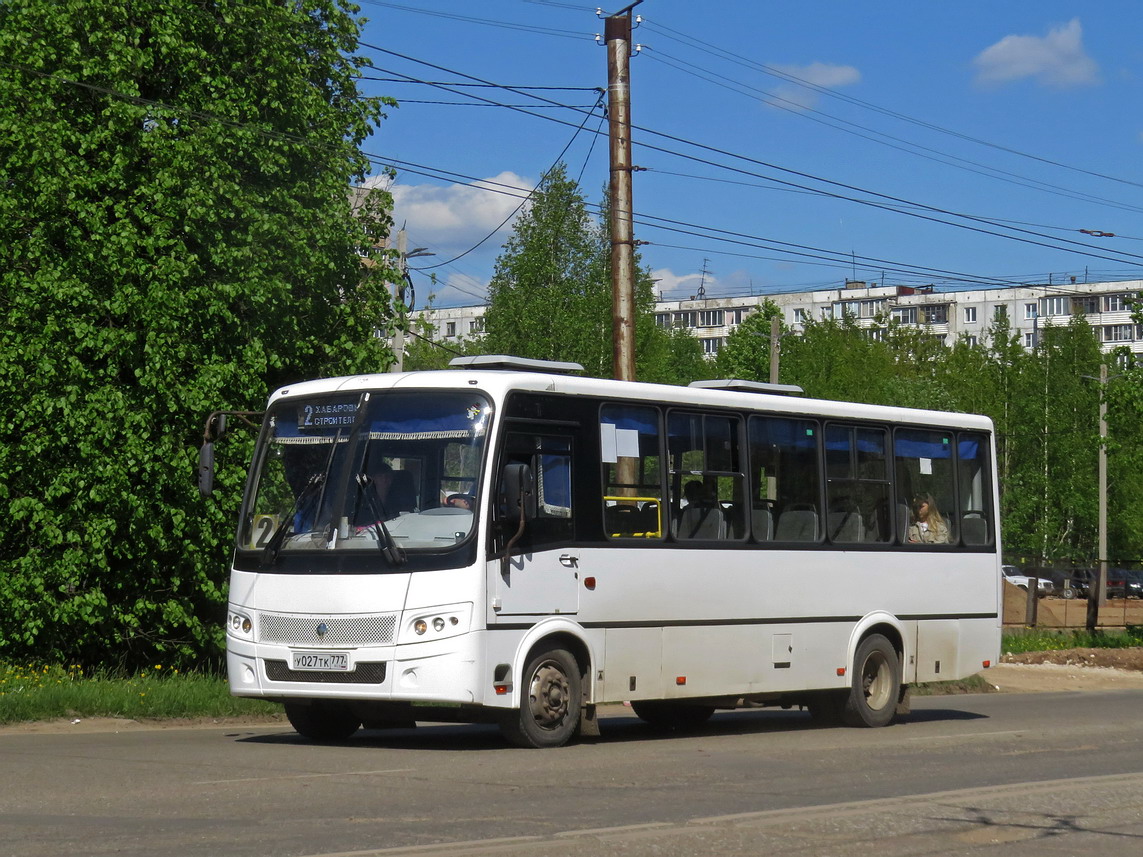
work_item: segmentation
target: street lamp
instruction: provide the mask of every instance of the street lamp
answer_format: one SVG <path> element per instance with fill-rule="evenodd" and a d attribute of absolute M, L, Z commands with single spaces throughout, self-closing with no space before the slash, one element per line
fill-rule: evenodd
<path fill-rule="evenodd" d="M 1098 542 L 1097 549 L 1099 568 L 1097 583 L 1089 595 L 1089 604 L 1087 622 L 1087 631 L 1095 632 L 1097 607 L 1106 604 L 1106 591 L 1108 571 L 1107 550 L 1107 460 L 1106 441 L 1108 432 L 1106 416 L 1107 412 L 1106 390 L 1109 377 L 1107 364 L 1102 362 L 1098 379 L 1093 376 L 1085 375 L 1080 376 L 1092 380 L 1098 380 L 1100 384 L 1098 474 Z M 1116 378 L 1122 377 L 1122 373 L 1110 377 Z"/>

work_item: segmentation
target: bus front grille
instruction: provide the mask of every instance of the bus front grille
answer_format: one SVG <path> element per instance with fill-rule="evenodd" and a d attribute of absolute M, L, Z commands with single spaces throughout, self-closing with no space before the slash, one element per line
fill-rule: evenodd
<path fill-rule="evenodd" d="M 280 660 L 264 660 L 266 677 L 272 681 L 292 682 L 347 683 L 378 684 L 384 683 L 386 672 L 386 662 L 363 662 L 356 664 L 355 671 L 299 671 L 291 670 L 287 662 Z"/>
<path fill-rule="evenodd" d="M 365 615 L 303 616 L 262 613 L 257 616 L 259 640 L 264 643 L 273 643 L 294 646 L 363 646 L 390 645 L 394 642 L 398 618 L 396 613 Z"/>

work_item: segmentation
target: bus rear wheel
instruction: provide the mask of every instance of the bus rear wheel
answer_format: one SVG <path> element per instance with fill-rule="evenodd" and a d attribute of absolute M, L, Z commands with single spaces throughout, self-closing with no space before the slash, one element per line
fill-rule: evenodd
<path fill-rule="evenodd" d="M 901 671 L 900 660 L 896 649 L 888 639 L 879 634 L 872 634 L 864 639 L 858 646 L 854 659 L 851 688 L 845 703 L 842 720 L 849 726 L 880 727 L 888 725 L 894 718 L 901 686 Z"/>
<path fill-rule="evenodd" d="M 356 732 L 361 725 L 361 720 L 351 710 L 349 706 L 331 702 L 320 701 L 311 703 L 285 702 L 285 713 L 291 725 L 299 734 L 308 739 L 321 742 L 346 740 Z"/>
<path fill-rule="evenodd" d="M 523 694 L 520 708 L 507 711 L 500 723 L 502 733 L 509 742 L 516 746 L 528 748 L 561 747 L 572 738 L 579 726 L 581 699 L 581 681 L 579 667 L 573 655 L 564 649 L 555 648 L 541 651 L 529 659 L 523 673 Z"/>
<path fill-rule="evenodd" d="M 684 731 L 696 729 L 710 719 L 716 709 L 712 706 L 658 701 L 633 701 L 631 704 L 633 712 L 642 720 L 654 728 L 667 731 Z"/>

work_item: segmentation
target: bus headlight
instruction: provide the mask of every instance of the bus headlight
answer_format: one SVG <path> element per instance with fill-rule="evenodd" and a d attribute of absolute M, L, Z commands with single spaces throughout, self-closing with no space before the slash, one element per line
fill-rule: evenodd
<path fill-rule="evenodd" d="M 227 616 L 226 625 L 226 629 L 228 634 L 238 637 L 250 638 L 252 635 L 252 620 L 244 614 L 234 611 L 230 611 Z"/>
<path fill-rule="evenodd" d="M 468 631 L 470 627 L 472 604 L 455 604 L 406 613 L 402 627 L 405 628 L 401 634 L 404 642 L 418 642 L 441 639 L 457 636 Z"/>

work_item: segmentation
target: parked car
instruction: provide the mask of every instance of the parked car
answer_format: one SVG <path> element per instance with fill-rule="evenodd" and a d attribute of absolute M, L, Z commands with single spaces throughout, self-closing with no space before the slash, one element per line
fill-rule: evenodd
<path fill-rule="evenodd" d="M 1002 565 L 1002 572 L 1005 580 L 1026 591 L 1029 590 L 1033 578 L 1022 573 L 1015 565 Z M 1053 594 L 1055 590 L 1055 584 L 1047 577 L 1038 577 L 1037 593 L 1040 598 Z"/>
<path fill-rule="evenodd" d="M 1109 569 L 1107 583 L 1107 598 L 1143 598 L 1143 573 L 1138 571 L 1119 569 Z"/>

